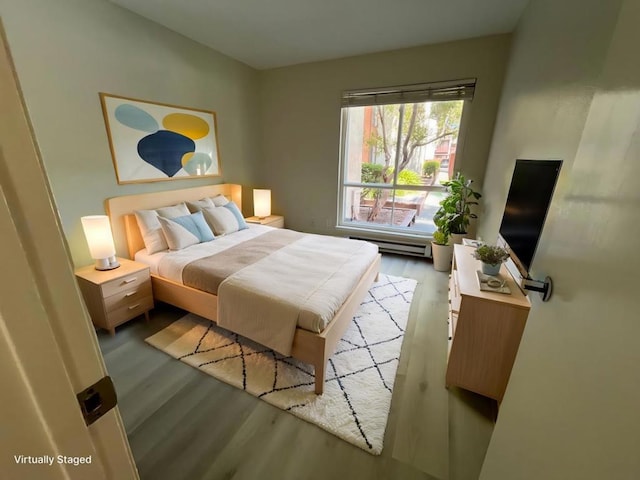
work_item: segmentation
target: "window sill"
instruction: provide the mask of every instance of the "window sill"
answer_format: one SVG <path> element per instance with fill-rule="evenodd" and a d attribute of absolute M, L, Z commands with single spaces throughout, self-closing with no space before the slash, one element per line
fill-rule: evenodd
<path fill-rule="evenodd" d="M 359 227 L 340 225 L 338 225 L 334 228 L 347 236 L 353 236 L 366 237 L 374 239 L 386 240 L 403 241 L 417 245 L 426 245 L 430 243 L 433 237 L 431 233 L 423 231 L 414 233 L 408 232 L 401 232 L 369 227 Z"/>

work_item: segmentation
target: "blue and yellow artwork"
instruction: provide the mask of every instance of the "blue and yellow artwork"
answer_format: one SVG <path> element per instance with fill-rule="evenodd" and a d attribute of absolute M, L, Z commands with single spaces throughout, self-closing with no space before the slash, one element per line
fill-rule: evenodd
<path fill-rule="evenodd" d="M 136 183 L 221 175 L 218 148 L 215 112 L 161 104 L 101 93 L 100 96 L 118 183 Z"/>

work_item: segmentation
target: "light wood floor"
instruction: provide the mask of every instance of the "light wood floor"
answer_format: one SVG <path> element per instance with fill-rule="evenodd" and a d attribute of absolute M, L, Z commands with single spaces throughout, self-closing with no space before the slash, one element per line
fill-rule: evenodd
<path fill-rule="evenodd" d="M 401 355 L 382 455 L 373 456 L 310 424 L 180 362 L 144 343 L 144 339 L 182 316 L 185 312 L 166 305 L 157 305 L 148 325 L 142 317 L 118 328 L 115 338 L 100 331 L 98 335 L 108 369 L 117 389 L 120 409 L 142 480 L 267 479 L 289 480 L 341 478 L 350 479 L 403 479 L 477 480 L 493 427 L 496 405 L 488 399 L 459 389 L 444 387 L 447 340 L 447 274 L 435 272 L 427 260 L 407 256 L 383 255 L 382 272 L 418 280 Z"/>

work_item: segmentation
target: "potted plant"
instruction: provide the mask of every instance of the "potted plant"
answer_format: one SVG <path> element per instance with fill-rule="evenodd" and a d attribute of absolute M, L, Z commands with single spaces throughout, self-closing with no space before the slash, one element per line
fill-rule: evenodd
<path fill-rule="evenodd" d="M 477 218 L 476 214 L 472 212 L 472 206 L 478 204 L 477 200 L 481 197 L 481 194 L 471 188 L 472 180 L 465 178 L 459 171 L 452 180 L 441 183 L 447 190 L 447 195 L 440 203 L 440 207 L 434 216 L 434 223 L 440 228 L 444 228 L 452 237 L 455 243 L 461 243 L 463 237 L 467 235 L 467 231 L 471 219 Z"/>
<path fill-rule="evenodd" d="M 473 256 L 482 262 L 482 273 L 494 276 L 499 273 L 501 264 L 509 258 L 509 254 L 503 247 L 492 245 L 482 245 L 474 251 Z"/>
<path fill-rule="evenodd" d="M 432 249 L 431 248 L 434 268 L 437 271 L 449 271 L 452 263 L 453 249 L 453 245 L 449 244 L 449 236 L 446 231 L 436 230 L 433 235 L 433 239 L 431 243 Z"/>

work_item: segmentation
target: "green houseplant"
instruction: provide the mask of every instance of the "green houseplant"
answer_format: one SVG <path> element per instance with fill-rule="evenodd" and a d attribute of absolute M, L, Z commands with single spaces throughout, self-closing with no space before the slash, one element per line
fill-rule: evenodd
<path fill-rule="evenodd" d="M 487 275 L 497 275 L 500 269 L 500 265 L 509 258 L 509 254 L 503 247 L 492 245 L 482 245 L 474 251 L 473 256 L 482 262 L 482 272 Z"/>
<path fill-rule="evenodd" d="M 447 231 L 437 230 L 433 234 L 433 239 L 431 243 L 431 247 L 434 269 L 437 271 L 448 271 L 451 267 L 453 251 L 453 245 L 449 244 L 449 235 Z"/>
<path fill-rule="evenodd" d="M 477 205 L 479 199 L 482 195 L 471 187 L 472 180 L 465 178 L 459 171 L 453 179 L 441 184 L 446 187 L 447 195 L 440 203 L 440 207 L 434 215 L 434 224 L 441 230 L 453 235 L 466 235 L 471 219 L 477 218 L 476 214 L 472 212 L 472 206 Z"/>
<path fill-rule="evenodd" d="M 448 240 L 449 240 L 448 236 L 445 232 L 438 230 L 436 230 L 433 234 L 433 243 L 434 243 L 438 245 L 448 245 Z"/>

